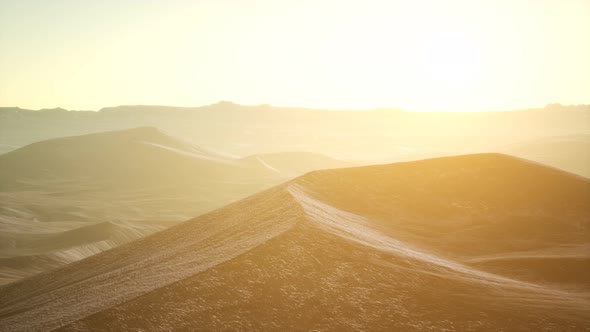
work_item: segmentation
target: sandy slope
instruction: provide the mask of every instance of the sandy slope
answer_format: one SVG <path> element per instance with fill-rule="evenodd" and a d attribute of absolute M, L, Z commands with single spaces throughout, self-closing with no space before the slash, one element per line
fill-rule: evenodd
<path fill-rule="evenodd" d="M 164 229 L 173 224 L 157 223 L 111 222 L 96 223 L 88 225 L 83 222 L 73 224 L 68 224 L 68 226 L 78 225 L 79 227 L 63 231 L 46 232 L 49 227 L 39 227 L 30 232 L 0 232 L 0 238 L 3 242 L 0 246 L 0 284 L 8 283 L 29 276 L 54 269 L 118 246 Z"/>
<path fill-rule="evenodd" d="M 340 161 L 320 154 L 304 152 L 283 152 L 281 153 L 270 153 L 255 155 L 240 159 L 238 163 L 245 166 L 255 167 L 261 165 L 273 172 L 290 178 L 304 174 L 311 171 L 322 169 L 331 169 L 355 166 L 352 163 Z"/>
<path fill-rule="evenodd" d="M 224 153 L 186 143 L 151 127 L 133 129 L 59 138 L 36 143 L 0 156 L 0 272 L 0 285 L 61 266 L 142 237 L 272 186 L 313 169 L 335 167 L 345 164 L 329 158 L 309 153 L 287 153 L 240 159 Z M 249 162 L 257 158 L 269 159 L 265 164 Z"/>
<path fill-rule="evenodd" d="M 201 330 L 243 329 L 280 330 L 291 329 L 310 330 L 495 331 L 502 330 L 519 331 L 544 330 L 577 331 L 587 329 L 590 323 L 590 285 L 581 277 L 564 281 L 539 278 L 525 279 L 514 273 L 510 264 L 492 268 L 478 264 L 493 257 L 518 257 L 527 261 L 522 252 L 540 252 L 560 256 L 567 245 L 567 265 L 572 254 L 587 256 L 590 223 L 590 184 L 589 180 L 508 156 L 487 154 L 434 159 L 416 162 L 314 172 L 162 232 L 61 268 L 0 288 L 0 326 L 5 330 L 44 330 L 60 327 L 64 330 Z"/>

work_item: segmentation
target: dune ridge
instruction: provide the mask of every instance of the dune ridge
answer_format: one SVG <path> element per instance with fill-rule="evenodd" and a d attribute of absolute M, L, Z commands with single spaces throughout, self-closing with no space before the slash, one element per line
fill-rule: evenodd
<path fill-rule="evenodd" d="M 161 232 L 60 268 L 0 288 L 0 325 L 6 331 L 22 329 L 35 330 L 57 329 L 63 331 L 141 329 L 163 330 L 178 329 L 356 329 L 421 331 L 446 329 L 467 331 L 556 329 L 583 330 L 590 321 L 590 291 L 581 276 L 567 283 L 532 281 L 476 264 L 477 257 L 535 250 L 548 250 L 560 243 L 572 245 L 583 255 L 589 229 L 590 180 L 509 156 L 493 154 L 481 154 L 441 158 L 405 163 L 316 171 Z M 416 195 L 422 196 L 421 208 L 414 205 Z M 515 184 L 513 190 L 505 191 L 506 183 Z M 539 193 L 538 186 L 552 188 Z M 512 236 L 507 242 L 499 234 Z M 511 233 L 502 233 L 509 224 Z"/>

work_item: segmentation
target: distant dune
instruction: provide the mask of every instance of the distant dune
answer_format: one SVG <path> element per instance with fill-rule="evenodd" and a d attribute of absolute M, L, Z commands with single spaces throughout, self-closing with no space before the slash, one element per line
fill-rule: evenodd
<path fill-rule="evenodd" d="M 1 238 L 3 243 L 0 249 L 0 283 L 5 284 L 29 276 L 54 269 L 112 248 L 166 228 L 163 224 L 143 224 L 102 222 L 65 231 L 58 231 L 50 233 L 43 233 L 43 227 L 39 227 L 37 232 L 17 233 L 1 232 Z"/>
<path fill-rule="evenodd" d="M 590 276 L 588 270 L 590 227 L 590 180 L 518 158 L 496 154 L 477 154 L 386 165 L 316 171 L 158 233 L 52 271 L 0 287 L 0 330 L 41 330 L 58 329 L 63 331 L 148 329 L 155 330 L 363 330 L 422 331 L 429 330 L 486 331 L 580 331 L 590 326 Z"/>
<path fill-rule="evenodd" d="M 0 156 L 0 180 L 4 191 L 14 188 L 22 189 L 30 185 L 39 188 L 41 180 L 51 186 L 54 181 L 103 181 L 104 185 L 120 188 L 155 185 L 161 183 L 176 185 L 180 182 L 202 182 L 205 178 L 226 179 L 240 170 L 231 165 L 231 160 L 223 156 L 174 139 L 151 126 L 133 129 L 53 139 L 33 144 Z"/>
<path fill-rule="evenodd" d="M 270 154 L 241 159 L 216 150 L 197 146 L 174 138 L 153 127 L 143 127 L 132 129 L 58 138 L 32 144 L 0 156 L 0 284 L 54 268 L 117 246 L 160 230 L 315 169 L 350 165 L 321 155 L 305 153 Z"/>
<path fill-rule="evenodd" d="M 549 165 L 577 174 L 590 178 L 590 135 L 573 135 L 553 137 L 549 137 L 528 142 L 513 144 L 502 149 L 506 153 L 519 156 L 525 158 Z"/>
<path fill-rule="evenodd" d="M 276 173 L 291 177 L 307 173 L 314 170 L 340 168 L 354 166 L 352 163 L 338 160 L 320 154 L 304 152 L 284 152 L 280 153 L 271 153 L 255 155 L 240 159 L 238 163 L 252 167 L 262 165 L 268 169 Z"/>

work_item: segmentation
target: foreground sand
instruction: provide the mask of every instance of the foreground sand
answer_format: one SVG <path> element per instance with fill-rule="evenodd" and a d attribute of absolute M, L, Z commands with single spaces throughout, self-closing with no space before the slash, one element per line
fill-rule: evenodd
<path fill-rule="evenodd" d="M 590 183 L 587 179 L 505 155 L 481 154 L 378 166 L 313 172 L 183 224 L 58 269 L 0 288 L 0 325 L 3 330 L 130 330 L 135 328 L 154 330 L 281 330 L 285 329 L 318 330 L 480 331 L 583 330 L 590 326 L 590 291 L 588 239 L 590 228 Z"/>

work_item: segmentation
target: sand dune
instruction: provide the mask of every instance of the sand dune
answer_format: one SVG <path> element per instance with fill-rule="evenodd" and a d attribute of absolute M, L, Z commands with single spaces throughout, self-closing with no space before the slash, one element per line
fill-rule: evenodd
<path fill-rule="evenodd" d="M 543 270 L 529 269 L 530 274 L 540 273 L 538 278 L 524 278 L 513 270 L 513 266 L 496 259 L 497 266 L 482 265 L 483 261 L 512 254 L 526 264 L 531 263 L 523 252 L 541 252 L 562 257 L 579 270 L 584 266 L 569 260 L 572 254 L 586 257 L 590 222 L 590 182 L 586 179 L 517 158 L 493 154 L 484 154 L 433 159 L 415 162 L 334 170 L 316 171 L 164 231 L 57 269 L 0 288 L 0 325 L 5 330 L 128 330 L 133 328 L 156 330 L 288 329 L 325 330 L 443 330 L 472 331 L 584 330 L 590 322 L 590 290 L 583 280 L 543 279 Z"/>
<path fill-rule="evenodd" d="M 48 180 L 58 181 L 99 182 L 104 186 L 111 186 L 115 189 L 137 187 L 145 187 L 159 183 L 175 185 L 180 182 L 191 183 L 201 183 L 204 178 L 215 180 L 249 175 L 231 165 L 231 159 L 205 151 L 198 147 L 177 140 L 152 127 L 143 127 L 128 130 L 105 132 L 80 136 L 59 138 L 32 144 L 21 149 L 0 156 L 0 178 L 3 191 L 17 189 L 22 190 L 28 187 L 38 188 Z"/>
<path fill-rule="evenodd" d="M 238 163 L 245 166 L 254 167 L 258 164 L 262 165 L 273 172 L 277 173 L 289 178 L 304 174 L 311 171 L 322 169 L 331 169 L 355 166 L 350 162 L 346 162 L 334 159 L 320 154 L 304 152 L 283 152 L 281 153 L 271 153 L 255 155 L 240 159 Z"/>
<path fill-rule="evenodd" d="M 244 197 L 313 169 L 334 167 L 346 164 L 323 156 L 307 153 L 289 153 L 277 155 L 261 156 L 281 169 L 277 172 L 258 162 L 249 162 L 256 157 L 240 159 L 223 152 L 193 145 L 174 138 L 151 126 L 133 129 L 54 139 L 36 143 L 0 156 L 0 260 L 0 285 L 20 278 L 55 268 L 142 237 Z"/>
<path fill-rule="evenodd" d="M 159 223 L 105 222 L 87 225 L 83 222 L 78 223 L 68 223 L 68 227 L 83 226 L 63 231 L 43 232 L 52 227 L 38 227 L 29 232 L 1 232 L 0 237 L 2 244 L 0 248 L 0 285 L 39 273 L 51 270 L 115 247 L 164 229 L 170 226 L 164 223 Z"/>

